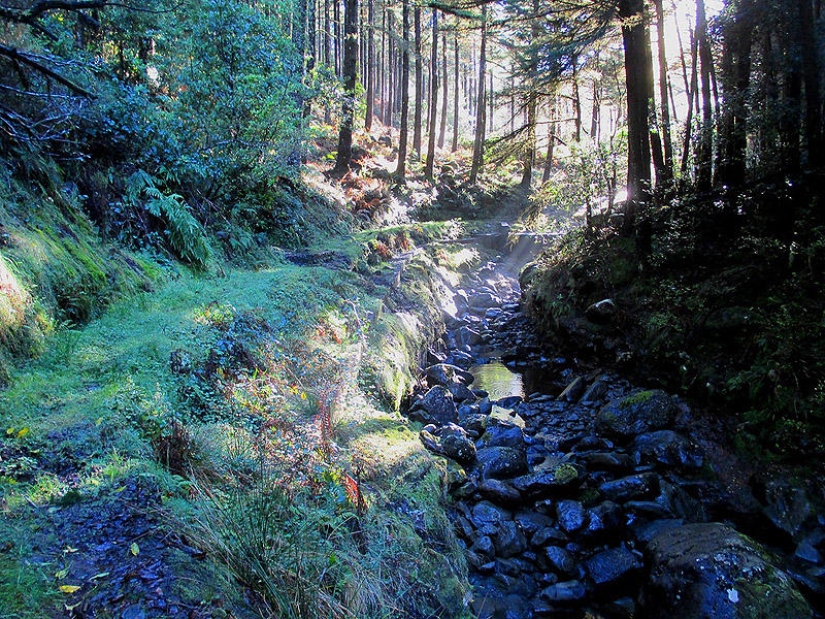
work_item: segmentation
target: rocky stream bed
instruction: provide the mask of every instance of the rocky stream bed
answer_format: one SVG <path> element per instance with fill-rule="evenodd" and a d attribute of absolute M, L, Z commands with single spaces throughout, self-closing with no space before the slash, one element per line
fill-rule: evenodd
<path fill-rule="evenodd" d="M 427 449 L 449 460 L 447 486 L 453 500 L 452 515 L 457 534 L 464 544 L 474 587 L 472 609 L 480 618 L 525 619 L 534 617 L 655 618 L 783 618 L 822 617 L 825 606 L 825 519 L 822 486 L 793 470 L 776 466 L 747 464 L 732 453 L 721 415 L 693 410 L 684 400 L 662 391 L 644 389 L 605 369 L 545 349 L 521 308 L 519 286 L 505 260 L 488 263 L 456 290 L 444 335 L 429 348 L 420 386 L 410 402 L 407 415 L 425 425 L 419 436 Z"/>

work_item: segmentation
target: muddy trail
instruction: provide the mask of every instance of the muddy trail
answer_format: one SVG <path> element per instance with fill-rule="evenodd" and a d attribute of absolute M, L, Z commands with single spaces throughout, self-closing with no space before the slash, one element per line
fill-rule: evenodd
<path fill-rule="evenodd" d="M 473 587 L 472 609 L 480 618 L 587 617 L 601 618 L 658 617 L 822 617 L 825 609 L 825 514 L 816 506 L 820 490 L 815 483 L 779 467 L 749 465 L 738 458 L 730 447 L 730 430 L 715 415 L 695 409 L 677 396 L 631 383 L 610 370 L 550 349 L 542 343 L 521 307 L 516 271 L 531 251 L 523 244 L 471 274 L 446 302 L 447 332 L 429 348 L 420 387 L 411 399 L 407 415 L 425 425 L 419 436 L 427 449 L 449 460 L 448 490 L 453 500 L 452 519 L 466 550 Z"/>

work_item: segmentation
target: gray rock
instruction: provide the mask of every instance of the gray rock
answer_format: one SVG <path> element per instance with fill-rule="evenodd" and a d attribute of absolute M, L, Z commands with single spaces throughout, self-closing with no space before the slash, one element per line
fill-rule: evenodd
<path fill-rule="evenodd" d="M 593 452 L 595 453 L 583 454 L 580 458 L 586 465 L 589 470 L 596 470 L 625 472 L 630 471 L 634 466 L 634 461 L 629 455 L 615 452 Z"/>
<path fill-rule="evenodd" d="M 495 529 L 503 522 L 512 520 L 512 514 L 511 512 L 488 501 L 482 501 L 473 506 L 471 513 L 469 517 L 471 524 L 479 529 L 491 524 Z"/>
<path fill-rule="evenodd" d="M 473 375 L 457 366 L 445 363 L 437 363 L 427 368 L 424 373 L 428 386 L 431 387 L 438 385 L 445 386 L 457 379 L 466 385 L 471 385 L 474 379 Z"/>
<path fill-rule="evenodd" d="M 569 578 L 582 578 L 582 572 L 581 567 L 574 557 L 566 550 L 557 546 L 549 546 L 544 549 L 543 556 L 548 563 L 551 569 L 561 576 Z"/>
<path fill-rule="evenodd" d="M 446 386 L 449 391 L 452 395 L 455 402 L 458 403 L 463 403 L 469 401 L 474 402 L 476 398 L 472 390 L 463 383 L 455 380 L 447 383 Z"/>
<path fill-rule="evenodd" d="M 479 332 L 468 326 L 462 326 L 459 330 L 456 338 L 459 348 L 465 347 L 471 347 L 477 345 L 481 340 L 481 336 Z"/>
<path fill-rule="evenodd" d="M 546 515 L 533 511 L 525 511 L 515 513 L 514 520 L 527 535 L 532 535 L 542 528 L 551 527 L 554 523 L 553 519 Z"/>
<path fill-rule="evenodd" d="M 572 500 L 561 500 L 556 506 L 558 522 L 562 530 L 568 533 L 574 533 L 582 529 L 585 523 L 585 510 L 580 502 Z"/>
<path fill-rule="evenodd" d="M 687 470 L 694 470 L 701 469 L 704 463 L 704 457 L 701 449 L 686 438 L 670 430 L 659 430 L 637 435 L 629 448 L 638 462 L 642 464 L 657 464 Z"/>
<path fill-rule="evenodd" d="M 585 532 L 592 538 L 596 538 L 600 539 L 609 536 L 622 529 L 625 524 L 625 517 L 624 512 L 621 506 L 611 501 L 605 501 L 587 511 L 587 519 L 588 523 Z"/>
<path fill-rule="evenodd" d="M 679 411 L 677 404 L 672 397 L 660 390 L 638 392 L 629 396 L 611 401 L 599 411 L 596 423 L 598 430 L 602 433 L 623 438 L 629 438 L 644 433 L 667 428 L 674 422 Z"/>
<path fill-rule="evenodd" d="M 600 402 L 608 393 L 610 386 L 610 379 L 606 376 L 602 375 L 597 378 L 586 390 L 582 396 L 580 401 L 586 404 Z"/>
<path fill-rule="evenodd" d="M 513 421 L 496 416 L 492 416 L 487 419 L 485 431 L 481 438 L 482 447 L 509 447 L 519 449 L 524 449 L 524 432 L 522 427 Z"/>
<path fill-rule="evenodd" d="M 658 475 L 651 473 L 645 473 L 641 474 L 629 476 L 602 484 L 599 488 L 600 492 L 609 500 L 619 503 L 635 499 L 641 499 L 653 497 L 659 492 L 660 482 Z"/>
<path fill-rule="evenodd" d="M 809 498 L 805 487 L 795 484 L 780 473 L 776 473 L 766 479 L 757 480 L 756 494 L 764 505 L 763 513 L 778 530 L 798 541 L 804 534 L 806 525 L 815 518 L 815 510 Z"/>
<path fill-rule="evenodd" d="M 564 533 L 555 527 L 546 526 L 535 531 L 530 540 L 532 545 L 536 547 L 540 547 L 551 544 L 567 543 L 568 538 Z"/>
<path fill-rule="evenodd" d="M 643 568 L 642 560 L 624 546 L 611 548 L 601 552 L 588 559 L 585 564 L 588 575 L 598 591 L 602 591 L 626 585 L 633 580 Z"/>
<path fill-rule="evenodd" d="M 482 313 L 493 307 L 501 306 L 501 300 L 498 296 L 491 292 L 480 292 L 472 297 L 469 302 L 469 307 L 474 311 Z"/>
<path fill-rule="evenodd" d="M 571 580 L 557 583 L 546 588 L 540 593 L 541 597 L 548 601 L 561 604 L 578 602 L 584 599 L 587 593 L 585 586 L 579 580 Z"/>
<path fill-rule="evenodd" d="M 523 397 L 516 395 L 510 396 L 499 399 L 496 403 L 497 406 L 504 409 L 512 409 L 522 402 L 523 402 Z"/>
<path fill-rule="evenodd" d="M 517 449 L 510 447 L 502 447 L 494 446 L 492 447 L 482 447 L 477 450 L 477 465 L 481 472 L 483 478 L 494 478 L 511 477 L 526 472 L 527 468 L 526 452 L 522 449 Z"/>
<path fill-rule="evenodd" d="M 450 423 L 435 430 L 434 434 L 424 428 L 420 433 L 420 439 L 427 449 L 434 453 L 451 459 L 463 465 L 472 464 L 476 459 L 476 448 L 465 429 L 457 425 Z"/>
<path fill-rule="evenodd" d="M 458 422 L 458 415 L 456 406 L 451 393 L 444 386 L 438 385 L 429 390 L 422 399 L 416 402 L 409 411 L 408 416 L 415 421 L 427 424 L 443 425 Z"/>
<path fill-rule="evenodd" d="M 708 618 L 743 619 L 757 617 L 776 619 L 801 619 L 812 616 L 812 611 L 787 574 L 770 563 L 764 550 L 749 539 L 727 526 L 717 523 L 699 523 L 665 530 L 652 538 L 645 552 L 650 572 L 642 597 L 644 610 L 652 616 L 669 617 L 676 619 L 703 619 Z"/>
<path fill-rule="evenodd" d="M 582 478 L 574 466 L 564 463 L 553 469 L 527 474 L 516 477 L 511 480 L 512 485 L 522 493 L 534 497 L 545 496 L 556 493 L 562 489 L 575 487 L 581 484 Z"/>
<path fill-rule="evenodd" d="M 570 383 L 567 386 L 558 397 L 558 400 L 573 403 L 577 402 L 582 396 L 586 388 L 586 384 L 583 377 L 577 377 Z"/>
<path fill-rule="evenodd" d="M 509 520 L 502 522 L 493 539 L 498 556 L 506 558 L 513 557 L 520 554 L 526 549 L 527 543 L 525 537 L 518 527 L 515 522 Z"/>
<path fill-rule="evenodd" d="M 585 317 L 592 323 L 600 325 L 606 325 L 612 323 L 616 318 L 618 311 L 617 305 L 613 300 L 608 298 L 594 303 L 587 308 L 585 312 Z"/>
<path fill-rule="evenodd" d="M 513 505 L 518 504 L 521 500 L 521 493 L 509 484 L 500 480 L 494 479 L 485 479 L 478 487 L 478 491 L 484 498 L 496 503 L 506 505 Z"/>

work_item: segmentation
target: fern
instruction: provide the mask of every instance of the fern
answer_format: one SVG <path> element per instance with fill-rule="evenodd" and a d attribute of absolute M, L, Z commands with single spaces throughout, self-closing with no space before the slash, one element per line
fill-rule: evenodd
<path fill-rule="evenodd" d="M 182 260 L 200 268 L 205 266 L 210 256 L 210 252 L 204 229 L 189 211 L 183 197 L 178 194 L 165 194 L 157 188 L 152 177 L 142 170 L 138 170 L 127 181 L 127 198 L 135 201 L 141 194 L 147 198 L 145 205 L 147 212 L 165 222 L 166 226 L 165 232 L 173 249 Z"/>

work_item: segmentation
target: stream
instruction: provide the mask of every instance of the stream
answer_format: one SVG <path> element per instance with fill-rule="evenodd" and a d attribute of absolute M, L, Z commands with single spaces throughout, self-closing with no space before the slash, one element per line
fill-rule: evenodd
<path fill-rule="evenodd" d="M 825 582 L 825 516 L 815 505 L 815 490 L 787 479 L 779 469 L 749 470 L 730 453 L 712 420 L 672 394 L 640 388 L 608 370 L 546 348 L 522 310 L 516 273 L 530 251 L 517 250 L 490 263 L 468 277 L 448 304 L 447 331 L 428 350 L 421 388 L 414 395 L 406 414 L 424 425 L 420 438 L 427 449 L 449 461 L 447 481 L 455 530 L 465 550 L 473 589 L 471 611 L 481 619 L 530 619 L 539 617 L 654 618 L 822 617 Z"/>

